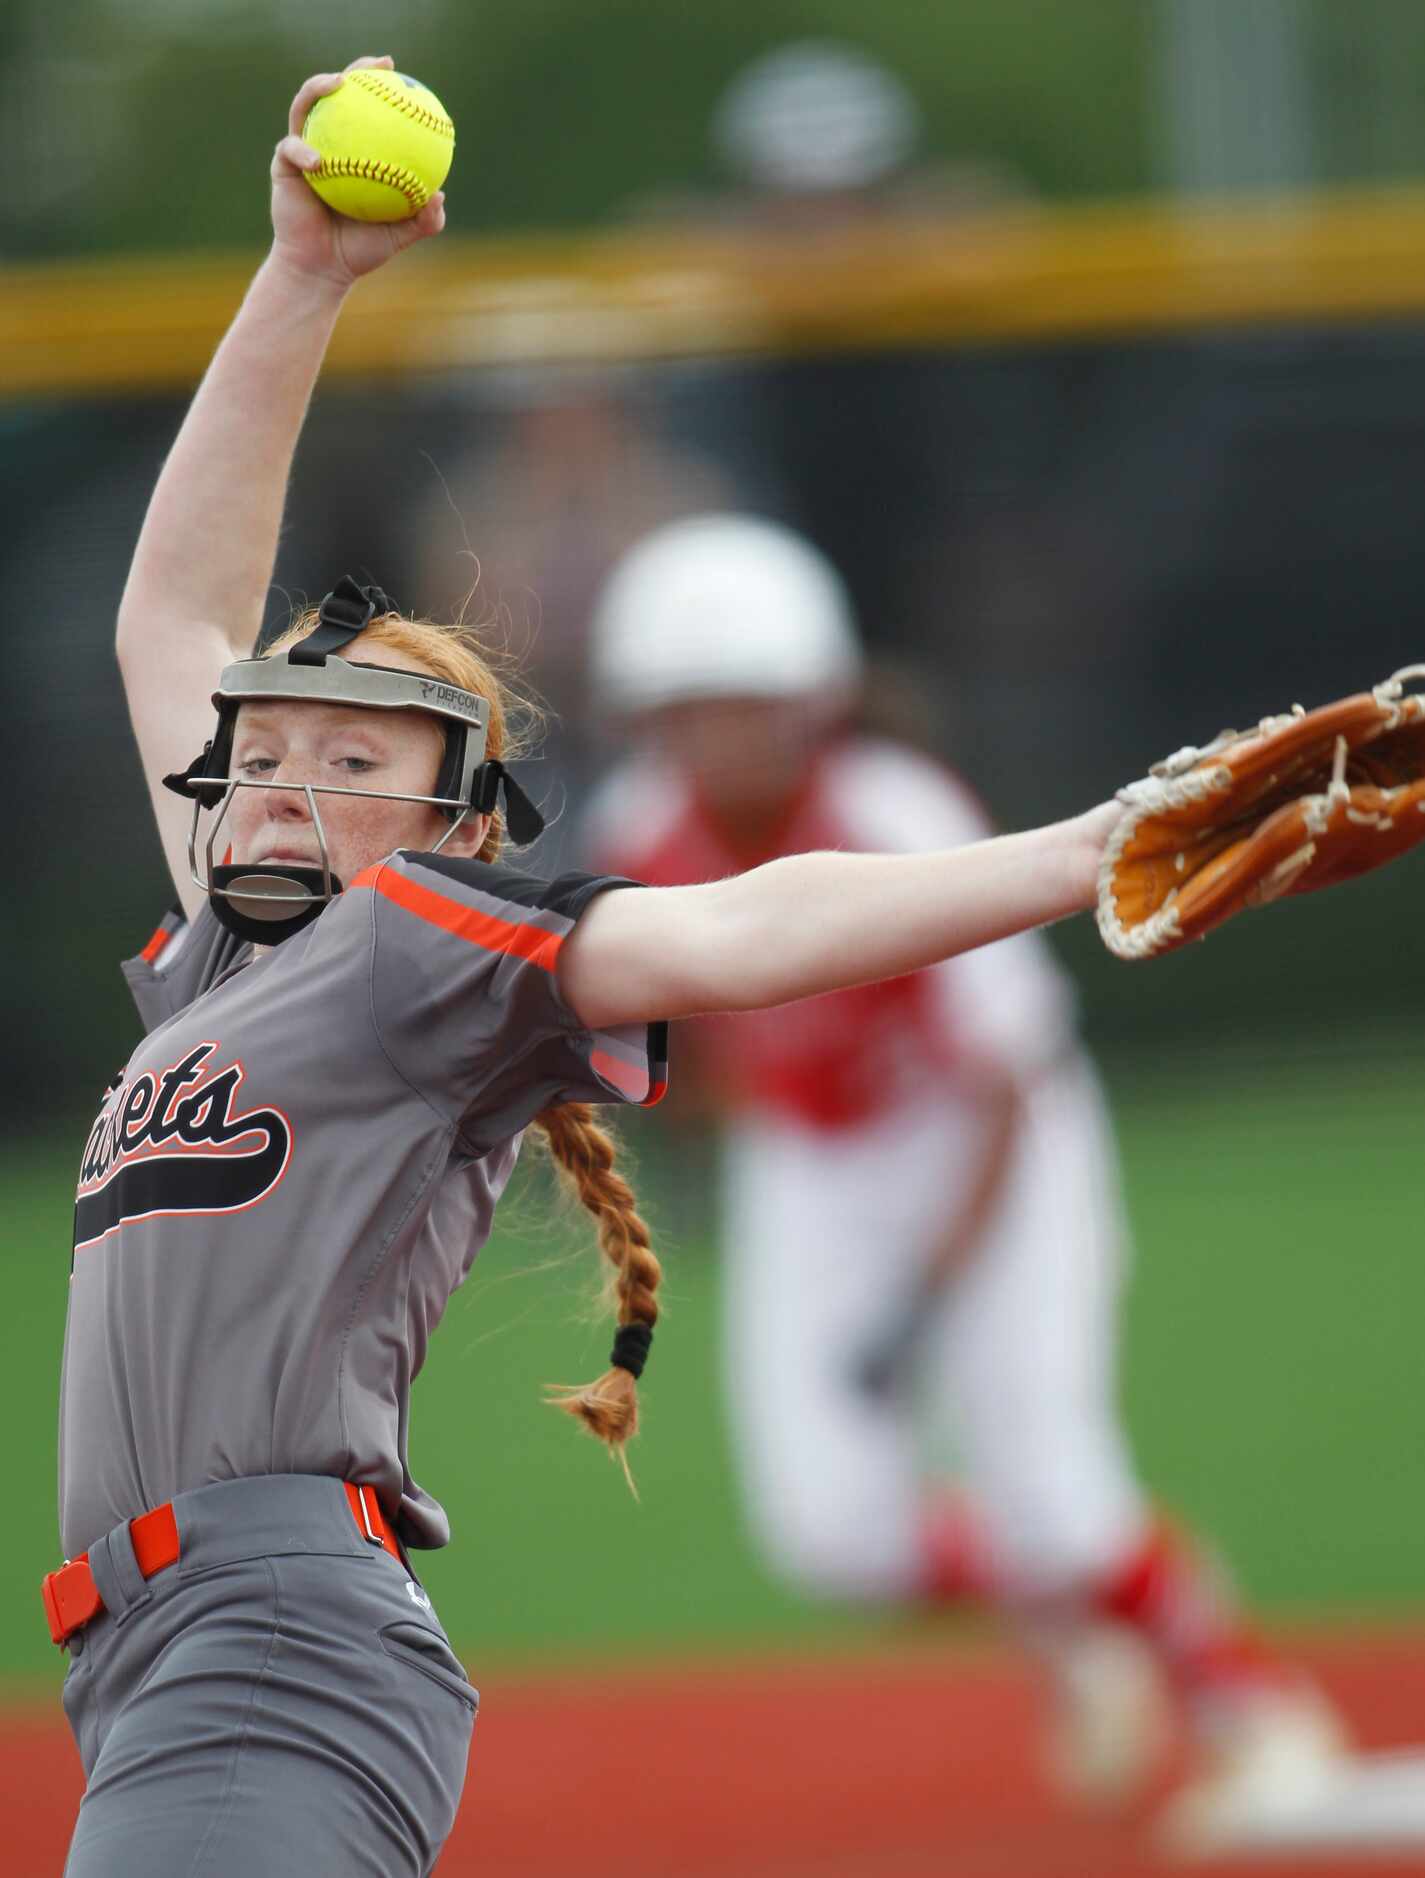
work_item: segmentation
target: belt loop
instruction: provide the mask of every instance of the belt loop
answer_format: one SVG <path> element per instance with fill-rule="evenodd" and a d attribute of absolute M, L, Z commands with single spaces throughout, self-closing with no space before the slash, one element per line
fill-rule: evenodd
<path fill-rule="evenodd" d="M 404 1558 L 392 1527 L 383 1514 L 374 1487 L 345 1482 L 343 1486 L 352 1515 L 367 1541 L 404 1564 Z M 366 1497 L 369 1492 L 371 1496 L 369 1503 Z"/>
<path fill-rule="evenodd" d="M 366 1486 L 347 1482 L 344 1486 L 352 1514 L 368 1542 L 384 1549 L 383 1537 L 373 1524 L 372 1516 L 365 1497 L 368 1490 Z M 376 1505 L 378 1520 L 380 1516 L 379 1501 Z"/>
<path fill-rule="evenodd" d="M 120 1624 L 131 1610 L 151 1600 L 153 1593 L 141 1570 L 135 1553 L 129 1524 L 125 1523 L 104 1536 L 89 1548 L 89 1565 L 105 1609 Z"/>
<path fill-rule="evenodd" d="M 376 1546 L 383 1546 L 383 1539 L 380 1533 L 373 1529 L 371 1514 L 366 1501 L 366 1495 L 368 1488 L 364 1485 L 358 1485 L 356 1489 L 363 1527 L 368 1541 Z"/>

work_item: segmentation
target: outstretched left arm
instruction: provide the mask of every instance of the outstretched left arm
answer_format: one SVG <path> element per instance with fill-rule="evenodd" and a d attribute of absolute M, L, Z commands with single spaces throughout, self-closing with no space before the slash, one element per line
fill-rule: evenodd
<path fill-rule="evenodd" d="M 812 853 L 787 857 L 725 880 L 704 885 L 602 894 L 587 909 L 560 954 L 560 987 L 574 1012 L 590 1029 L 718 1011 L 751 1010 L 915 971 L 962 952 L 1093 906 L 1099 857 L 1120 809 L 1110 802 L 1065 822 L 937 853 L 899 854 Z"/>

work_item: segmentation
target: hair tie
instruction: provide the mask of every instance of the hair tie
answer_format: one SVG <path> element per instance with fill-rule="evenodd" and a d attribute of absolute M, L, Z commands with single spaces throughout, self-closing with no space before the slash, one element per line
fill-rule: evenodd
<path fill-rule="evenodd" d="M 610 1358 L 611 1366 L 626 1370 L 636 1379 L 642 1375 L 653 1337 L 652 1326 L 639 1322 L 620 1326 L 616 1333 Z"/>

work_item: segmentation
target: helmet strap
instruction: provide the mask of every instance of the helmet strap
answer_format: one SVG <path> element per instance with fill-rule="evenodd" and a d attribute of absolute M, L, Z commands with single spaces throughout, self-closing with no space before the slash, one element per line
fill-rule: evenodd
<path fill-rule="evenodd" d="M 296 665 L 324 665 L 329 654 L 340 652 L 377 617 L 398 610 L 384 590 L 375 585 L 360 586 L 351 575 L 344 575 L 320 603 L 317 623 L 312 632 L 294 643 L 287 652 L 288 663 Z"/>
<path fill-rule="evenodd" d="M 499 798 L 503 793 L 505 824 L 516 845 L 525 846 L 536 840 L 546 826 L 545 817 L 499 759 L 486 759 L 475 772 L 472 788 L 472 806 L 481 813 L 493 814 L 499 805 Z"/>
<path fill-rule="evenodd" d="M 162 778 L 163 787 L 190 800 L 204 801 L 205 806 L 211 806 L 221 799 L 225 785 L 217 782 L 210 783 L 206 789 L 202 786 L 204 778 L 212 773 L 211 759 L 214 748 L 214 739 L 209 739 L 198 756 L 182 771 L 168 774 Z"/>

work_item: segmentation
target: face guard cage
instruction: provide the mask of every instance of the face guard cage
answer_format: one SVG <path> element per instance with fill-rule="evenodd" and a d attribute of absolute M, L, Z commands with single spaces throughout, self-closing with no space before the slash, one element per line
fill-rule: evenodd
<path fill-rule="evenodd" d="M 433 849 L 437 852 L 472 812 L 493 813 L 503 790 L 507 823 L 516 842 L 533 841 L 544 826 L 543 817 L 497 760 L 485 758 L 489 700 L 424 673 L 363 664 L 332 656 L 378 614 L 397 610 L 378 588 L 358 588 L 348 577 L 323 601 L 316 629 L 282 656 L 241 660 L 223 669 L 213 701 L 219 712 L 215 735 L 184 772 L 163 778 L 166 786 L 195 801 L 187 848 L 191 877 L 207 894 L 220 923 L 239 936 L 260 943 L 274 943 L 314 920 L 344 885 L 331 870 L 329 850 L 316 796 L 330 794 L 410 802 L 440 808 L 452 824 Z M 434 795 L 238 778 L 228 774 L 238 710 L 243 703 L 280 700 L 341 704 L 375 710 L 420 710 L 445 722 L 445 750 Z M 284 862 L 232 865 L 214 860 L 219 834 L 238 788 L 298 790 L 304 795 L 319 849 L 319 868 Z M 197 846 L 202 809 L 219 808 L 204 848 L 204 869 L 199 871 Z"/>

